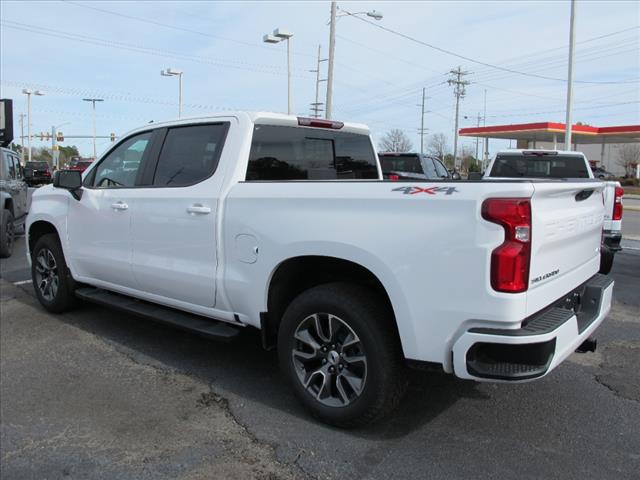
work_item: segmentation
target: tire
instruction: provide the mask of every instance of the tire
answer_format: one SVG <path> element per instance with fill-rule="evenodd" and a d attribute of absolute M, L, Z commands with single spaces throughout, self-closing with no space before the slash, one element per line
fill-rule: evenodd
<path fill-rule="evenodd" d="M 392 315 L 387 306 L 378 300 L 378 295 L 363 287 L 347 283 L 331 283 L 314 287 L 300 294 L 286 309 L 278 333 L 278 354 L 281 368 L 292 386 L 296 396 L 314 416 L 325 423 L 344 428 L 362 426 L 378 420 L 397 406 L 405 391 L 407 382 L 400 341 L 393 325 Z M 329 322 L 334 334 L 330 335 Z"/>
<path fill-rule="evenodd" d="M 77 300 L 74 294 L 75 285 L 65 261 L 59 239 L 56 234 L 46 234 L 38 239 L 32 253 L 32 281 L 37 298 L 45 309 L 54 313 L 59 313 L 69 310 L 76 305 Z"/>
<path fill-rule="evenodd" d="M 3 209 L 0 213 L 0 258 L 7 258 L 12 255 L 15 235 L 14 220 L 13 214 L 7 209 Z"/>
<path fill-rule="evenodd" d="M 612 268 L 613 263 L 615 254 L 610 251 L 606 250 L 601 253 L 601 259 L 599 273 L 604 274 L 609 274 Z"/>

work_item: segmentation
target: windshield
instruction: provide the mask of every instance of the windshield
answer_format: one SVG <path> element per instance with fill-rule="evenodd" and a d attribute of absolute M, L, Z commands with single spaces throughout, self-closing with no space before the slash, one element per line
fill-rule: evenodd
<path fill-rule="evenodd" d="M 586 162 L 582 156 L 565 154 L 545 155 L 499 154 L 496 158 L 490 174 L 491 177 L 511 178 L 516 177 L 539 178 L 589 178 Z"/>
<path fill-rule="evenodd" d="M 419 174 L 424 174 L 422 165 L 418 156 L 387 156 L 381 155 L 380 157 L 381 166 L 383 173 L 394 172 L 407 172 Z"/>

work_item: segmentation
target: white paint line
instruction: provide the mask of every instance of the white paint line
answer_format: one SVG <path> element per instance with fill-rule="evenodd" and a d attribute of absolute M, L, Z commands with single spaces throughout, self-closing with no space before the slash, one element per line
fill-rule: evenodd
<path fill-rule="evenodd" d="M 22 285 L 30 283 L 32 283 L 32 280 L 22 280 L 24 281 L 13 282 L 14 285 Z"/>

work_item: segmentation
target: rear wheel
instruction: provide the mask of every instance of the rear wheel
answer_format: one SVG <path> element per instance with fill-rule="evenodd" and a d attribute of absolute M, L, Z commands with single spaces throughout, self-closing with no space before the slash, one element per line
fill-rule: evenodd
<path fill-rule="evenodd" d="M 76 298 L 74 294 L 74 283 L 66 264 L 60 243 L 56 234 L 47 234 L 38 239 L 32 253 L 32 280 L 36 295 L 43 307 L 52 312 L 58 313 L 68 310 L 76 304 Z"/>
<path fill-rule="evenodd" d="M 318 286 L 304 292 L 291 303 L 283 316 L 278 339 L 278 351 L 281 367 L 291 383 L 296 395 L 314 416 L 327 423 L 342 427 L 352 427 L 370 423 L 382 417 L 396 406 L 405 390 L 406 382 L 400 344 L 386 305 L 379 301 L 374 293 L 357 285 L 342 283 L 333 283 Z"/>
<path fill-rule="evenodd" d="M 13 251 L 15 231 L 14 228 L 14 218 L 10 210 L 6 209 L 2 209 L 0 213 L 0 258 L 6 258 L 10 257 Z"/>

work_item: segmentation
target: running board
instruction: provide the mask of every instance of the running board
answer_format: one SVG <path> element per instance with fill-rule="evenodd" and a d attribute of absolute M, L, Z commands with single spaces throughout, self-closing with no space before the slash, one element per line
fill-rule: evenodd
<path fill-rule="evenodd" d="M 230 342 L 239 334 L 240 330 L 224 322 L 219 321 L 137 299 L 98 288 L 87 287 L 75 290 L 76 296 L 83 300 L 116 309 L 130 314 L 160 322 L 177 328 L 195 333 L 201 336 L 226 342 Z"/>

